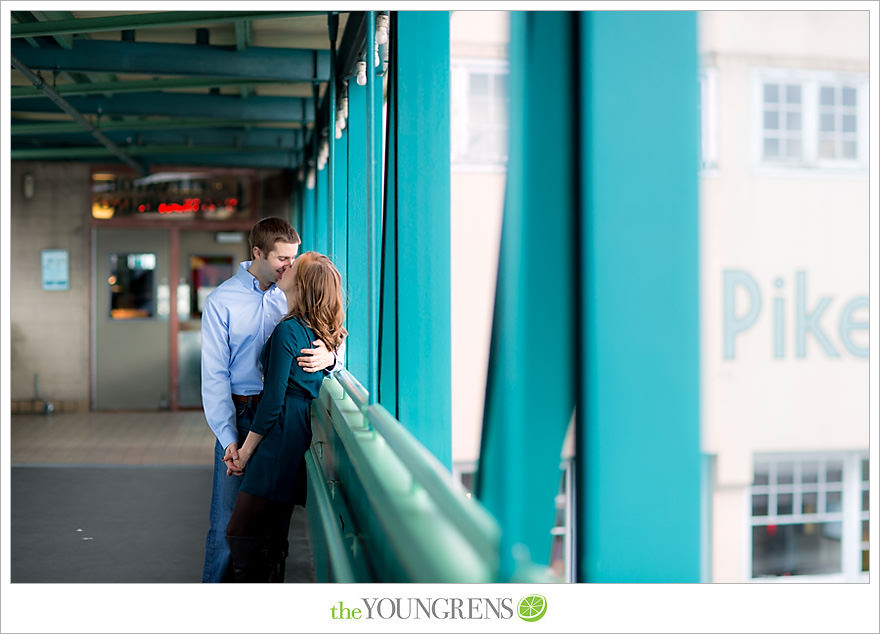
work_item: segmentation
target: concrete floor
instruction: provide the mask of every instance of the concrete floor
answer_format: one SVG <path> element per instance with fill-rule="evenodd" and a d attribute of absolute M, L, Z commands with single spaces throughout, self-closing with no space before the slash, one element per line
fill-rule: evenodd
<path fill-rule="evenodd" d="M 88 583 L 200 583 L 211 490 L 211 467 L 214 439 L 201 411 L 15 415 L 11 420 L 11 582 Z M 304 509 L 297 506 L 292 523 L 286 582 L 314 582 L 314 571 Z"/>

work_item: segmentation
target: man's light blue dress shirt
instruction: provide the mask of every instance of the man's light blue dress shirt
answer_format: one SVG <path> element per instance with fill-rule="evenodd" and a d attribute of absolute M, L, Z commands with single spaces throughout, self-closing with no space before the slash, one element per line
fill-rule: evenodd
<path fill-rule="evenodd" d="M 238 441 L 235 410 L 231 395 L 258 395 L 263 389 L 263 371 L 260 358 L 264 345 L 278 323 L 288 312 L 286 295 L 273 283 L 265 292 L 260 290 L 258 280 L 248 271 L 251 261 L 241 262 L 236 275 L 222 283 L 208 296 L 203 310 L 201 326 L 201 346 L 202 400 L 207 422 L 224 449 L 231 443 Z"/>

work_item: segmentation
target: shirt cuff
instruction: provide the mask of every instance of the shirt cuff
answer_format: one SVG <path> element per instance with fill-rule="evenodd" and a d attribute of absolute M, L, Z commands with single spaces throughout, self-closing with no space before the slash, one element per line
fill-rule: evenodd
<path fill-rule="evenodd" d="M 230 430 L 224 430 L 218 438 L 223 449 L 225 451 L 230 444 L 234 442 L 238 442 L 237 432 Z"/>
<path fill-rule="evenodd" d="M 329 375 L 336 371 L 340 368 L 340 364 L 339 359 L 335 352 L 333 353 L 334 361 L 333 365 L 323 369 L 324 375 Z"/>

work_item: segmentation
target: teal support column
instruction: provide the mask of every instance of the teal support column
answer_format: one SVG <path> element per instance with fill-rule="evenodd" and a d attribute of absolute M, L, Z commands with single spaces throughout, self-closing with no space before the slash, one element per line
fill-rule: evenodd
<path fill-rule="evenodd" d="M 288 220 L 293 227 L 299 232 L 301 229 L 301 224 L 300 220 L 302 211 L 301 208 L 302 184 L 298 180 L 298 170 L 288 170 L 287 173 L 292 184 L 289 199 L 289 209 Z"/>
<path fill-rule="evenodd" d="M 319 167 L 319 156 L 322 138 L 316 120 L 313 125 L 310 152 L 310 158 L 313 169 L 314 176 L 313 203 L 311 208 L 312 214 L 309 221 L 310 227 L 310 236 L 308 242 L 313 248 L 317 241 L 318 230 L 317 227 L 320 206 L 319 195 L 320 188 L 317 182 L 320 180 Z M 313 93 L 313 104 L 314 112 L 318 112 L 320 103 L 318 83 L 313 83 L 312 89 Z"/>
<path fill-rule="evenodd" d="M 480 459 L 476 495 L 498 521 L 502 529 L 500 560 L 502 580 L 516 580 L 525 554 L 537 564 L 549 565 L 556 496 L 560 485 L 561 450 L 575 407 L 576 334 L 575 329 L 576 266 L 575 249 L 578 196 L 574 134 L 576 127 L 576 67 L 573 55 L 576 14 L 555 12 L 515 12 L 511 14 L 510 77 L 510 150 Z"/>
<path fill-rule="evenodd" d="M 390 70 L 396 78 L 398 112 L 396 122 L 396 199 L 397 216 L 396 247 L 398 348 L 402 359 L 397 388 L 400 422 L 447 467 L 451 468 L 450 251 L 450 95 L 449 58 L 450 54 L 449 13 L 428 11 L 398 11 L 391 30 L 395 37 L 391 57 L 396 68 Z"/>
<path fill-rule="evenodd" d="M 335 142 L 334 175 L 334 212 L 331 218 L 331 231 L 332 239 L 329 249 L 329 255 L 340 272 L 345 278 L 342 283 L 347 282 L 348 216 L 347 210 L 348 188 L 348 129 L 342 131 L 342 137 Z"/>
<path fill-rule="evenodd" d="M 659 12 L 583 12 L 580 61 L 583 162 L 581 176 L 586 188 L 582 232 L 583 320 L 581 396 L 577 436 L 578 472 L 578 580 L 596 582 L 700 582 L 701 468 L 699 421 L 699 325 L 697 46 L 696 13 L 679 11 Z"/>
<path fill-rule="evenodd" d="M 315 207 L 315 193 L 316 181 L 311 181 L 309 174 L 310 167 L 306 166 L 306 173 L 304 182 L 301 184 L 302 192 L 302 205 L 301 228 L 300 232 L 303 243 L 300 252 L 307 249 L 309 244 L 313 244 L 314 221 Z M 312 187 L 308 187 L 311 183 Z"/>
<path fill-rule="evenodd" d="M 369 289 L 367 259 L 368 237 L 366 186 L 367 172 L 365 159 L 366 153 L 366 88 L 351 80 L 349 87 L 348 158 L 347 197 L 348 201 L 347 252 L 346 280 L 348 307 L 346 328 L 349 332 L 346 345 L 346 367 L 358 380 L 365 380 L 369 367 L 368 344 L 368 295 Z"/>
<path fill-rule="evenodd" d="M 395 418 L 399 418 L 398 395 L 397 387 L 399 368 L 397 316 L 398 297 L 397 292 L 397 198 L 396 194 L 397 172 L 397 104 L 396 73 L 393 62 L 387 74 L 387 111 L 384 170 L 384 181 L 385 188 L 383 212 L 379 320 L 379 357 L 378 361 L 379 401 Z M 396 36 L 392 29 L 391 36 L 392 43 Z"/>
<path fill-rule="evenodd" d="M 334 225 L 335 220 L 337 195 L 336 184 L 337 143 L 336 134 L 337 107 L 336 86 L 337 75 L 336 62 L 336 42 L 338 30 L 338 14 L 334 12 L 328 12 L 328 33 L 330 48 L 330 72 L 328 84 L 328 130 L 329 134 L 328 181 L 327 241 L 325 254 L 333 260 L 335 236 Z"/>
<path fill-rule="evenodd" d="M 367 178 L 366 182 L 367 198 L 367 235 L 368 243 L 367 258 L 368 280 L 368 355 L 369 363 L 366 386 L 369 396 L 369 404 L 378 403 L 378 333 L 379 267 L 380 249 L 379 238 L 381 231 L 379 214 L 380 210 L 378 195 L 379 191 L 376 164 L 376 149 L 381 146 L 381 135 L 377 139 L 375 122 L 377 118 L 376 95 L 381 95 L 381 89 L 377 91 L 374 59 L 375 25 L 375 11 L 366 11 L 366 42 L 365 46 L 367 102 L 366 109 L 367 144 L 366 150 Z"/>
<path fill-rule="evenodd" d="M 328 192 L 329 168 L 326 164 L 322 170 L 318 170 L 316 179 L 317 199 L 316 217 L 314 229 L 314 238 L 311 244 L 311 249 L 326 254 L 328 249 L 328 229 L 329 199 Z"/>

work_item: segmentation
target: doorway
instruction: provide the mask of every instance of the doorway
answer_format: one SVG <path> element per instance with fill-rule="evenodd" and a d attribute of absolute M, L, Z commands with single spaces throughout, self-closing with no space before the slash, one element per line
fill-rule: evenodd
<path fill-rule="evenodd" d="M 234 275 L 240 262 L 245 258 L 247 249 L 246 238 L 243 232 L 238 234 L 238 242 L 228 242 L 218 243 L 214 232 L 185 231 L 181 233 L 179 250 L 178 277 L 177 387 L 177 405 L 181 408 L 201 408 L 201 313 L 207 296 L 221 283 Z M 223 233 L 224 240 L 233 239 L 231 233 Z"/>
<path fill-rule="evenodd" d="M 169 315 L 170 311 L 168 245 L 168 232 L 161 230 L 95 229 L 93 268 L 93 363 L 92 400 L 94 410 L 167 409 L 170 401 L 169 378 Z"/>
<path fill-rule="evenodd" d="M 247 255 L 246 232 L 222 232 L 198 230 L 125 228 L 95 228 L 93 236 L 92 391 L 92 408 L 96 410 L 140 410 L 201 408 L 200 332 L 202 307 L 207 296 L 215 287 L 233 275 L 239 264 Z M 171 279 L 171 271 L 177 271 L 176 280 Z"/>

